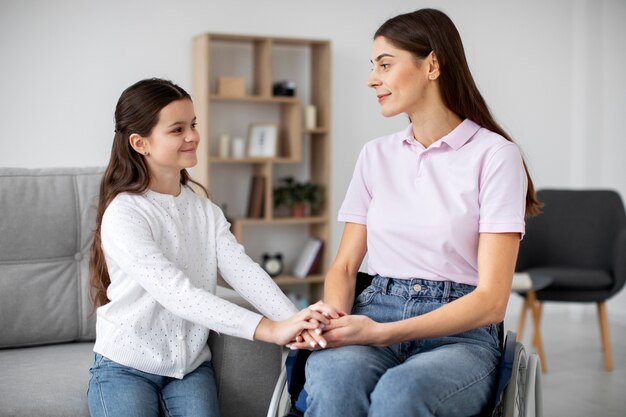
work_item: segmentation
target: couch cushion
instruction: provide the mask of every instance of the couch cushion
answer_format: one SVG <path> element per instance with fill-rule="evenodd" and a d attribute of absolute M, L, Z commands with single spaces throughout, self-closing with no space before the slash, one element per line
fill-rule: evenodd
<path fill-rule="evenodd" d="M 95 209 L 103 168 L 33 169 L 0 168 L 0 292 L 0 347 L 27 346 L 60 342 L 93 340 L 95 336 L 95 316 L 91 314 L 88 292 L 88 261 L 89 247 L 95 223 Z"/>
<path fill-rule="evenodd" d="M 88 417 L 87 392 L 89 377 L 89 369 L 93 362 L 93 343 L 70 343 L 66 344 L 41 347 L 7 349 L 0 352 L 0 367 L 2 376 L 0 380 L 0 416 L 25 417 Z"/>

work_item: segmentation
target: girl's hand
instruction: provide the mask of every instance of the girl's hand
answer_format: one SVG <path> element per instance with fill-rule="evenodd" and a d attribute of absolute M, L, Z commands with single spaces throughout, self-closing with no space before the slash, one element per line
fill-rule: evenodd
<path fill-rule="evenodd" d="M 283 345 L 295 340 L 297 336 L 301 334 L 303 330 L 312 330 L 319 329 L 322 323 L 326 327 L 331 321 L 320 312 L 310 308 L 306 308 L 295 314 L 287 320 L 281 321 L 273 321 L 266 318 L 262 318 L 255 331 L 254 336 L 254 340 L 258 340 Z M 322 338 L 318 335 L 317 343 L 321 343 Z"/>

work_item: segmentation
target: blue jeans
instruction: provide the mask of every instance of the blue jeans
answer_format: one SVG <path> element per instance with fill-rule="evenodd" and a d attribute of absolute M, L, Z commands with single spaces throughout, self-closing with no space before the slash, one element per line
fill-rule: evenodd
<path fill-rule="evenodd" d="M 500 352 L 500 347 L 496 326 L 490 325 L 454 335 L 430 339 L 408 341 L 383 348 L 379 347 L 355 345 L 313 352 L 306 363 L 307 417 L 398 416 L 469 416 L 481 413 L 494 393 Z M 404 280 L 392 279 L 376 276 L 373 281 L 357 298 L 352 313 L 365 315 L 378 322 L 393 322 L 425 314 L 469 293 L 475 288 L 469 285 L 418 279 Z"/>
<path fill-rule="evenodd" d="M 163 417 L 178 416 L 201 417 L 218 417 L 219 411 L 214 373 L 211 362 L 205 362 L 181 380 L 143 372 L 114 362 L 96 352 L 94 364 L 90 370 L 91 376 L 88 389 L 88 400 L 89 410 L 92 417 Z"/>

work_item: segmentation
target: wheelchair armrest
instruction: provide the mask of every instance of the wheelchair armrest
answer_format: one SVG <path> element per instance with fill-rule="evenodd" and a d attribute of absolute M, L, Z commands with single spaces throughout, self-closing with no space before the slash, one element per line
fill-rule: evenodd
<path fill-rule="evenodd" d="M 503 344 L 503 349 L 498 370 L 496 393 L 493 398 L 491 410 L 496 410 L 502 402 L 505 390 L 512 376 L 515 358 L 516 348 L 516 333 L 511 331 L 507 331 Z"/>

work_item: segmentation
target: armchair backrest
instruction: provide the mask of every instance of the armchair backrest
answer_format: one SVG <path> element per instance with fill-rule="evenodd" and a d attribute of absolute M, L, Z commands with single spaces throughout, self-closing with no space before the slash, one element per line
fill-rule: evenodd
<path fill-rule="evenodd" d="M 593 269 L 612 270 L 614 259 L 614 246 L 619 233 L 626 228 L 626 216 L 623 203 L 618 193 L 610 190 L 563 190 L 547 189 L 536 192 L 539 200 L 544 203 L 543 212 L 536 217 L 527 219 L 526 234 L 521 243 L 516 270 L 521 271 L 532 267 L 551 266 L 562 266 Z"/>

